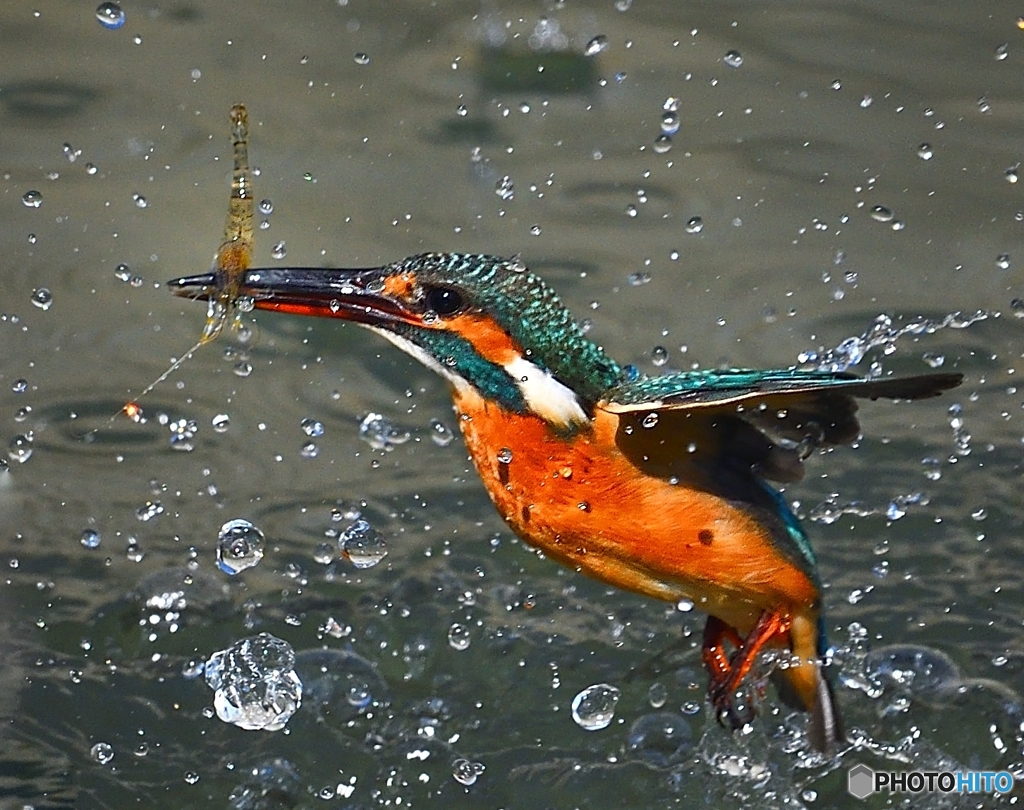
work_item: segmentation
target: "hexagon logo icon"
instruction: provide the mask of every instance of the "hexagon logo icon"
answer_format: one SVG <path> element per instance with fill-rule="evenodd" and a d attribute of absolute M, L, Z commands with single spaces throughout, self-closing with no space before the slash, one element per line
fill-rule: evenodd
<path fill-rule="evenodd" d="M 855 797 L 863 800 L 874 792 L 874 771 L 869 767 L 863 764 L 858 764 L 849 770 L 848 775 L 848 792 Z"/>

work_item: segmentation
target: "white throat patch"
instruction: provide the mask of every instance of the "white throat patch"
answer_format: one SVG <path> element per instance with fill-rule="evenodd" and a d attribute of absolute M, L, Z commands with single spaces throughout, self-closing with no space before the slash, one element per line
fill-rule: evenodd
<path fill-rule="evenodd" d="M 567 428 L 588 423 L 588 418 L 575 393 L 549 373 L 522 357 L 518 357 L 502 366 L 515 381 L 529 409 L 549 423 L 562 428 Z"/>
<path fill-rule="evenodd" d="M 575 393 L 549 373 L 523 357 L 518 357 L 502 366 L 515 382 L 529 410 L 557 428 L 568 428 L 586 424 L 589 420 Z M 472 385 L 452 368 L 443 365 L 421 347 L 409 340 L 383 328 L 368 326 L 370 330 L 378 334 L 446 379 L 459 391 L 466 391 Z"/>

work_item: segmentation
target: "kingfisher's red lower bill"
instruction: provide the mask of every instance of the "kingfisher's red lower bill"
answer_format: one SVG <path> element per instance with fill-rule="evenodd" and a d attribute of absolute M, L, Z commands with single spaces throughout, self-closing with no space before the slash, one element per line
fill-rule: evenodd
<path fill-rule="evenodd" d="M 807 736 L 814 749 L 832 756 L 844 733 L 828 673 L 820 579 L 809 539 L 782 495 L 769 483 L 801 480 L 804 460 L 814 449 L 852 443 L 860 433 L 855 398 L 920 399 L 960 385 L 960 373 L 862 379 L 851 374 L 793 369 L 692 371 L 647 377 L 623 368 L 587 337 L 549 286 L 517 259 L 430 252 L 374 269 L 250 269 L 238 290 L 260 309 L 348 320 L 369 328 L 433 369 L 448 382 L 467 449 L 494 504 L 506 522 L 526 542 L 573 569 L 629 591 L 674 603 L 687 599 L 708 615 L 702 655 L 710 677 L 709 695 L 719 720 L 736 728 L 751 720 L 751 708 L 742 708 L 743 681 L 763 647 L 781 650 L 775 678 L 783 702 L 811 713 Z M 206 274 L 169 282 L 176 294 L 200 299 L 218 294 L 216 275 Z"/>

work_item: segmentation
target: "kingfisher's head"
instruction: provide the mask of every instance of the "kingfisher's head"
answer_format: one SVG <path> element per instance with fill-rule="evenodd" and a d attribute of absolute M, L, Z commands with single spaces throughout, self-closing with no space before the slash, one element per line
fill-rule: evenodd
<path fill-rule="evenodd" d="M 482 255 L 426 253 L 378 268 L 353 270 L 292 268 L 247 270 L 241 283 L 240 294 L 251 298 L 256 308 L 323 317 L 333 317 L 358 323 L 380 334 L 449 380 L 458 389 L 470 386 L 485 398 L 509 410 L 537 415 L 559 429 L 572 429 L 587 422 L 600 395 L 622 378 L 620 367 L 586 336 L 549 286 L 517 259 L 504 259 Z M 177 295 L 205 298 L 216 292 L 216 276 L 212 273 L 169 282 Z"/>

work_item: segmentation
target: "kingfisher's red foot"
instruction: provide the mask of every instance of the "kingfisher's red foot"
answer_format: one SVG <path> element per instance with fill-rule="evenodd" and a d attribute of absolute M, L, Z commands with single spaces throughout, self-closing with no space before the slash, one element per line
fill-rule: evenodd
<path fill-rule="evenodd" d="M 775 636 L 786 632 L 788 625 L 779 614 L 764 611 L 754 628 L 744 640 L 736 630 L 719 619 L 709 616 L 704 632 L 702 656 L 710 677 L 709 686 L 709 697 L 720 722 L 727 722 L 735 730 L 752 721 L 755 711 L 750 705 L 741 710 L 735 706 L 734 697 L 762 647 Z M 729 656 L 725 648 L 726 642 L 735 649 Z"/>

